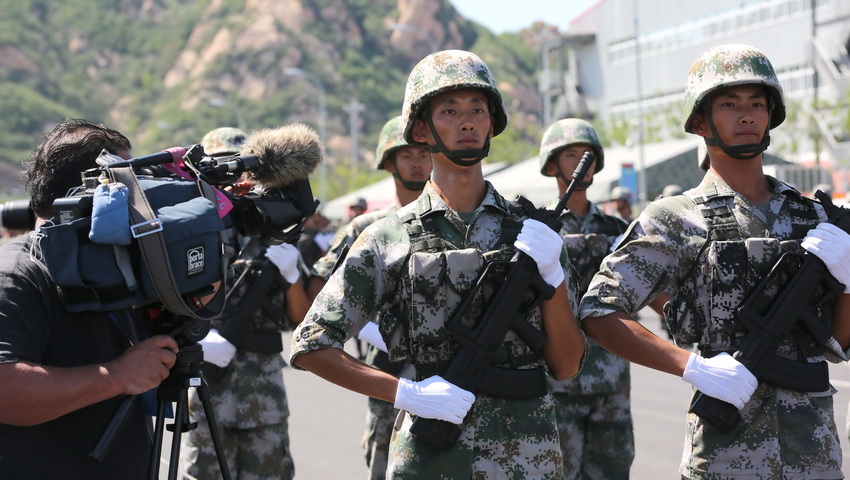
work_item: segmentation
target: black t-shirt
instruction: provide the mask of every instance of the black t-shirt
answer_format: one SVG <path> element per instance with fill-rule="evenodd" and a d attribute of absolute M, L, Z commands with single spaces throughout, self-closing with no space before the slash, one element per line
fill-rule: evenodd
<path fill-rule="evenodd" d="M 27 361 L 48 366 L 69 367 L 103 363 L 117 358 L 129 345 L 135 329 L 135 322 L 128 312 L 119 312 L 111 315 L 69 314 L 65 312 L 57 288 L 43 265 L 30 257 L 30 239 L 24 236 L 0 246 L 0 363 Z M 123 479 L 148 478 L 151 446 L 150 417 L 145 415 L 140 397 L 133 401 L 134 408 L 126 422 L 117 431 L 103 460 L 98 462 L 88 457 L 123 398 L 117 397 L 76 411 L 54 420 L 36 426 L 22 427 L 0 424 L 0 478 L 21 479 L 79 478 L 84 479 Z"/>

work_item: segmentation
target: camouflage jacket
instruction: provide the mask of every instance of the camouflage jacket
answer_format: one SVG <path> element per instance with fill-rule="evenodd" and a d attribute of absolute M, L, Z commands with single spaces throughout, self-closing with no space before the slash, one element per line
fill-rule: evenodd
<path fill-rule="evenodd" d="M 419 199 L 367 228 L 356 241 L 343 263 L 316 298 L 305 320 L 296 330 L 292 338 L 292 360 L 304 352 L 331 347 L 338 348 L 387 304 L 401 304 L 404 313 L 396 324 L 381 323 L 380 328 L 393 361 L 409 360 L 415 365 L 447 365 L 459 345 L 445 325 L 465 293 L 473 285 L 485 261 L 484 253 L 508 256 L 513 250 L 513 240 L 503 238 L 503 226 L 508 222 L 518 226 L 525 217 L 517 205 L 506 201 L 488 182 L 486 196 L 473 214 L 468 227 L 428 183 Z M 552 395 L 528 399 L 503 399 L 480 394 L 465 421 L 459 443 L 450 451 L 430 458 L 428 472 L 441 471 L 445 478 L 470 478 L 480 471 L 523 472 L 523 478 L 560 478 L 561 458 Z M 394 435 L 390 471 L 399 475 L 422 471 L 422 454 L 433 455 L 433 450 L 412 439 L 405 424 Z M 441 222 L 439 242 L 433 244 L 433 248 L 418 252 L 413 249 L 410 236 L 401 219 L 409 214 Z M 520 351 L 528 346 L 510 331 L 505 341 L 510 351 Z M 535 308 L 527 320 L 542 329 L 540 309 Z M 566 267 L 567 255 L 564 249 L 561 259 Z M 503 249 L 493 252 L 499 244 Z"/>
<path fill-rule="evenodd" d="M 213 373 L 208 379 L 212 405 L 218 422 L 222 427 L 244 429 L 277 424 L 289 416 L 288 403 L 284 385 L 282 369 L 287 365 L 282 353 L 264 353 L 237 348 L 236 353 L 229 365 L 223 369 L 213 366 L 204 366 Z M 273 292 L 271 300 L 280 317 L 271 319 L 262 309 L 257 311 L 250 322 L 253 331 L 280 335 L 281 331 L 292 328 L 285 316 L 285 297 L 283 292 Z M 239 259 L 231 266 L 231 276 L 238 276 L 245 267 L 245 260 Z M 212 321 L 212 328 L 220 328 L 229 319 L 225 315 Z M 197 398 L 193 398 L 192 409 L 197 411 L 202 408 Z M 306 266 L 299 262 L 299 266 L 303 277 L 306 271 Z M 266 249 L 263 248 L 255 254 L 261 256 Z M 272 264 L 267 268 L 276 268 Z"/>
<path fill-rule="evenodd" d="M 806 231 L 825 219 L 823 208 L 772 177 L 766 177 L 774 191 L 764 213 L 730 188 L 721 178 L 709 170 L 699 186 L 680 195 L 653 202 L 630 227 L 618 249 L 604 260 L 580 306 L 580 317 L 601 316 L 619 310 L 633 314 L 670 285 L 676 292 L 676 297 L 665 310 L 670 330 L 678 344 L 687 348 L 694 343 L 708 356 L 736 347 L 745 334 L 744 326 L 734 317 L 734 311 L 746 293 L 762 277 L 783 251 L 797 250 Z M 706 425 L 691 412 L 688 419 L 688 436 L 680 472 L 686 478 L 767 478 L 801 479 L 816 471 L 819 478 L 840 478 L 841 453 L 833 415 L 832 396 L 835 390 L 809 393 L 789 390 L 761 382 L 741 413 L 743 419 L 728 436 Z M 824 355 L 801 355 L 795 339 L 783 338 L 778 353 L 807 361 L 819 361 Z M 823 312 L 822 319 L 830 321 L 830 312 Z"/>
<path fill-rule="evenodd" d="M 396 199 L 393 204 L 385 209 L 366 213 L 355 218 L 337 231 L 332 241 L 328 252 L 312 266 L 311 274 L 322 278 L 326 280 L 330 277 L 334 267 L 346 246 L 350 248 L 359 235 L 371 224 L 385 217 L 396 213 L 401 206 Z"/>
<path fill-rule="evenodd" d="M 585 292 L 582 287 L 588 285 L 591 277 L 598 271 L 601 261 L 610 251 L 614 242 L 626 229 L 628 224 L 620 218 L 604 214 L 591 202 L 588 213 L 585 217 L 579 217 L 567 209 L 560 217 L 563 226 L 560 232 L 564 238 L 578 289 L 579 299 Z M 609 352 L 588 338 L 587 359 L 579 375 L 572 379 L 560 382 L 549 377 L 549 385 L 553 392 L 571 395 L 590 395 L 629 391 L 630 385 L 629 362 Z M 548 208 L 554 208 L 558 201 L 554 201 Z"/>

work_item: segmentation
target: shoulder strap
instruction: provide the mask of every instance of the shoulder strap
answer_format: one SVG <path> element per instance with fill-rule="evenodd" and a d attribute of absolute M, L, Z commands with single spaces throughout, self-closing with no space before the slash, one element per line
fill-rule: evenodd
<path fill-rule="evenodd" d="M 113 179 L 126 185 L 129 192 L 129 210 L 132 222 L 131 233 L 138 240 L 141 254 L 150 275 L 159 298 L 167 309 L 175 314 L 205 320 L 210 320 L 220 315 L 225 307 L 226 276 L 222 270 L 222 284 L 210 302 L 201 309 L 196 310 L 189 306 L 179 291 L 171 268 L 162 231 L 163 227 L 161 222 L 155 215 L 132 169 L 128 167 L 110 169 Z M 215 202 L 215 196 L 210 186 L 200 182 L 201 194 Z M 229 261 L 229 255 L 223 254 L 223 262 Z"/>
<path fill-rule="evenodd" d="M 694 258 L 689 269 L 684 278 L 691 278 L 695 269 L 699 264 L 699 260 L 709 245 L 713 241 L 719 241 L 732 240 L 737 238 L 741 238 L 741 233 L 733 212 L 727 205 L 721 205 L 715 208 L 707 205 L 708 200 L 705 196 L 695 197 L 684 196 L 696 204 L 707 224 L 707 231 L 706 238 Z"/>

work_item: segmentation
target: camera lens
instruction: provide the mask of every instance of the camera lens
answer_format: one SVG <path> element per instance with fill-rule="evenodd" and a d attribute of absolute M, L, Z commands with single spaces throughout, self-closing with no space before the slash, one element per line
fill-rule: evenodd
<path fill-rule="evenodd" d="M 7 201 L 0 206 L 0 226 L 10 230 L 32 230 L 35 225 L 35 213 L 30 207 L 30 199 L 17 200 Z"/>

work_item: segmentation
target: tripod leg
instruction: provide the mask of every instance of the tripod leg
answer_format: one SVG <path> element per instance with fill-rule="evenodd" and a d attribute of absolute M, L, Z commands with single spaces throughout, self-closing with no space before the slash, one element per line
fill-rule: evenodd
<path fill-rule="evenodd" d="M 149 480 L 158 480 L 159 476 L 160 458 L 162 447 L 163 432 L 165 416 L 166 403 L 161 401 L 158 405 L 155 423 L 154 437 L 150 463 L 150 473 Z"/>
<path fill-rule="evenodd" d="M 206 380 L 201 377 L 201 385 L 196 387 L 197 392 L 204 409 L 214 447 L 221 471 L 223 480 L 231 480 L 230 473 L 227 464 L 224 450 L 218 426 L 211 403 L 210 396 Z"/>
<path fill-rule="evenodd" d="M 183 389 L 180 393 L 180 397 L 176 405 L 175 420 L 173 424 L 173 433 L 169 466 L 168 480 L 176 480 L 178 471 L 180 454 L 181 440 L 181 435 L 184 431 L 184 427 L 188 427 L 189 418 L 188 417 L 188 390 Z"/>

